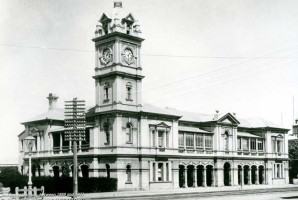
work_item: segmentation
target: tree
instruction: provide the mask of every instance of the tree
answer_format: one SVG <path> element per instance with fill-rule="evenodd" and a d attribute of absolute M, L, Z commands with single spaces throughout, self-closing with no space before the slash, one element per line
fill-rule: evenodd
<path fill-rule="evenodd" d="M 289 140 L 289 159 L 290 171 L 289 173 L 291 181 L 294 178 L 298 178 L 298 139 L 294 139 L 296 140 Z"/>

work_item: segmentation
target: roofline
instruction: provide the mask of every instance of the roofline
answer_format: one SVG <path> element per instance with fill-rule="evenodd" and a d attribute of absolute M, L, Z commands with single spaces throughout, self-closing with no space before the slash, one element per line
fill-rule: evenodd
<path fill-rule="evenodd" d="M 45 119 L 38 120 L 32 121 L 22 122 L 19 124 L 25 125 L 33 123 L 47 121 L 52 121 L 50 120 L 54 121 L 52 120 L 57 121 L 66 121 L 63 119 L 64 120 L 56 119 L 47 118 Z"/>

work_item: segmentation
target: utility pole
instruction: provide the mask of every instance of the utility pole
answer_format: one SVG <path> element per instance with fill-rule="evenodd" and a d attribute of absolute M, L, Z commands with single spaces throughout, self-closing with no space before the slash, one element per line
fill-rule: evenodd
<path fill-rule="evenodd" d="M 77 157 L 77 142 L 80 141 L 85 141 L 85 128 L 86 124 L 85 117 L 85 101 L 83 100 L 77 100 L 77 98 L 75 98 L 71 101 L 65 101 L 65 140 L 68 141 L 72 141 L 73 145 L 73 177 L 73 195 L 74 193 L 73 199 L 77 199 L 78 189 L 78 177 L 77 162 L 78 164 Z"/>

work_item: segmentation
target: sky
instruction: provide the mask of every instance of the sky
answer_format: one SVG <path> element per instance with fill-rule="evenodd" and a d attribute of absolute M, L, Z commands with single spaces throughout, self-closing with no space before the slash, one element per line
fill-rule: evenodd
<path fill-rule="evenodd" d="M 143 73 L 143 101 L 161 107 L 169 107 L 181 110 L 212 114 L 217 110 L 223 113 L 230 112 L 241 118 L 261 117 L 290 129 L 293 121 L 293 109 L 297 117 L 298 105 L 298 0 L 185 0 L 123 0 L 123 13 L 132 13 L 141 25 L 142 35 L 145 40 L 142 45 L 141 58 Z M 94 45 L 91 40 L 94 36 L 95 27 L 103 12 L 112 13 L 113 1 L 109 0 L 0 0 L 0 85 L 1 105 L 0 126 L 1 130 L 0 151 L 0 164 L 17 163 L 18 151 L 18 135 L 25 129 L 20 123 L 48 110 L 47 95 L 52 92 L 59 96 L 58 107 L 64 107 L 64 101 L 76 97 L 86 100 L 87 105 L 94 106 L 95 99 L 94 74 L 95 60 Z M 297 105 L 293 108 L 293 102 Z"/>

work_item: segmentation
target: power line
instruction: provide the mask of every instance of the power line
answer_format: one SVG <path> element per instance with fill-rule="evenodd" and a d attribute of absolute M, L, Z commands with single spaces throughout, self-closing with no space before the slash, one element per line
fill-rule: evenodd
<path fill-rule="evenodd" d="M 209 59 L 285 59 L 298 58 L 297 56 L 195 56 L 189 55 L 191 56 L 185 55 L 176 55 L 158 54 L 140 54 L 143 56 L 162 57 L 182 58 L 190 58 Z M 65 51 L 82 52 L 86 52 L 93 53 L 96 51 L 92 50 L 75 49 L 65 48 L 59 48 L 40 46 L 30 46 L 24 45 L 4 44 L 0 44 L 0 46 L 5 46 L 21 48 L 28 48 L 37 49 L 50 50 Z"/>

